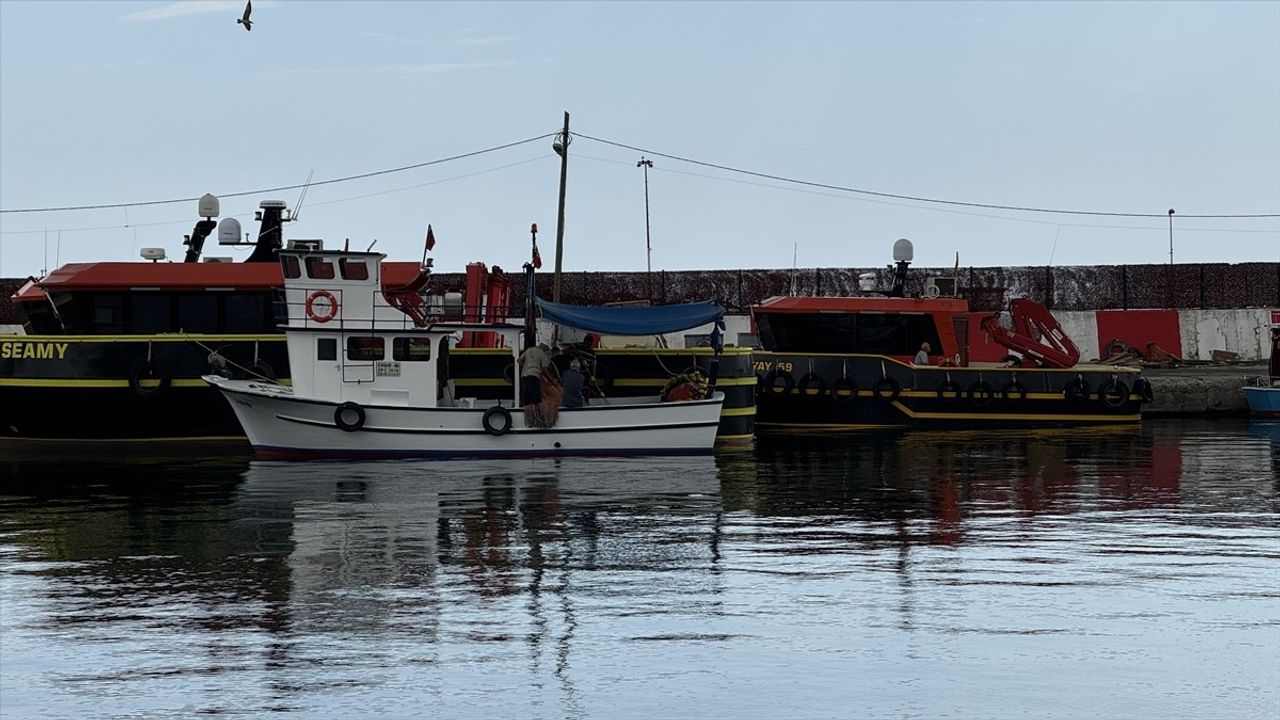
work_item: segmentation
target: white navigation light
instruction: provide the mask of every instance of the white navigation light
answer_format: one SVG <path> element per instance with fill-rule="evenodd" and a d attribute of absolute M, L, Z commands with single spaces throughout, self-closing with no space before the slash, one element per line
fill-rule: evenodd
<path fill-rule="evenodd" d="M 219 222 L 218 229 L 218 241 L 220 245 L 237 245 L 242 244 L 242 235 L 241 226 L 237 218 L 232 217 L 228 217 Z"/>
<path fill-rule="evenodd" d="M 219 217 L 220 212 L 220 203 L 218 197 L 207 193 L 198 200 L 198 213 L 200 217 L 209 218 Z"/>
<path fill-rule="evenodd" d="M 907 238 L 900 238 L 893 243 L 893 260 L 896 262 L 909 262 L 913 260 L 913 245 Z"/>
<path fill-rule="evenodd" d="M 162 247 L 147 247 L 140 250 L 140 255 L 143 259 L 155 262 L 166 259 L 166 250 Z"/>

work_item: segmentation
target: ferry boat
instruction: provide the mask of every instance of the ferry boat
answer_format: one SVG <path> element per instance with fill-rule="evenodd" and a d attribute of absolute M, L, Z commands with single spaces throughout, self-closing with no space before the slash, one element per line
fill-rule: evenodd
<path fill-rule="evenodd" d="M 925 297 L 906 297 L 907 271 L 914 252 L 909 240 L 895 242 L 893 288 L 877 292 L 872 277 L 863 278 L 864 297 L 774 297 L 752 307 L 752 318 L 763 348 L 754 355 L 759 385 L 756 428 L 761 433 L 795 430 L 831 430 L 894 426 L 974 427 L 979 425 L 1014 426 L 1138 423 L 1142 403 L 1151 401 L 1151 385 L 1136 369 L 1079 363 L 1079 351 L 1044 307 L 1026 299 L 1012 303 L 1012 328 L 1002 325 L 998 314 L 974 312 L 945 279 L 928 283 Z M 970 339 L 980 333 L 999 344 L 1005 354 L 998 362 L 970 361 Z"/>
<path fill-rule="evenodd" d="M 558 398 L 521 398 L 521 383 L 514 383 L 507 399 L 477 403 L 475 398 L 458 398 L 449 371 L 449 342 L 454 333 L 491 333 L 502 339 L 517 363 L 519 349 L 534 344 L 533 323 L 442 322 L 422 311 L 420 295 L 385 292 L 381 275 L 383 254 L 315 249 L 283 250 L 285 323 L 292 386 L 206 374 L 203 379 L 225 395 L 259 457 L 432 457 L 689 454 L 710 453 L 715 443 L 725 393 L 714 391 L 714 375 L 707 396 L 673 400 L 671 395 L 631 398 L 597 398 L 580 407 L 559 408 Z M 596 309 L 647 317 L 657 323 L 642 330 L 662 332 L 665 319 L 675 322 L 669 332 L 707 323 L 724 312 L 712 303 L 693 307 Z M 562 306 L 548 304 L 544 311 L 563 312 Z M 528 287 L 532 287 L 533 267 L 527 264 Z M 420 270 L 424 279 L 429 272 L 429 263 Z"/>

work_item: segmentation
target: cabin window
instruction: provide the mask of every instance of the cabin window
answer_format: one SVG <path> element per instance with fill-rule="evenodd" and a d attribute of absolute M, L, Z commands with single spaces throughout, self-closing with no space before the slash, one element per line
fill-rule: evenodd
<path fill-rule="evenodd" d="M 308 278 L 326 280 L 335 278 L 333 263 L 321 257 L 307 257 L 305 261 Z"/>
<path fill-rule="evenodd" d="M 858 352 L 866 354 L 899 355 L 908 354 L 907 336 L 905 316 L 893 314 L 879 314 L 861 313 L 857 317 Z"/>
<path fill-rule="evenodd" d="M 171 328 L 171 311 L 170 296 L 166 294 L 135 293 L 130 297 L 131 313 L 131 328 L 133 333 L 156 333 L 169 332 Z"/>
<path fill-rule="evenodd" d="M 230 333 L 260 333 L 266 329 L 265 312 L 265 297 L 260 294 L 232 294 L 223 297 L 224 331 Z"/>
<path fill-rule="evenodd" d="M 319 338 L 317 341 L 317 360 L 322 361 L 336 361 L 337 357 L 337 343 L 335 338 Z"/>
<path fill-rule="evenodd" d="M 926 315 L 905 315 L 905 319 L 907 342 L 907 354 L 913 354 L 920 349 L 922 343 L 927 342 L 931 345 L 930 355 L 941 355 L 943 351 L 934 319 Z M 961 345 L 967 344 L 961 341 Z"/>
<path fill-rule="evenodd" d="M 385 356 L 385 348 L 384 337 L 373 337 L 359 336 L 347 338 L 347 359 L 355 361 L 381 361 Z"/>
<path fill-rule="evenodd" d="M 124 303 L 122 295 L 114 295 L 100 294 L 93 297 L 91 309 L 91 320 L 94 330 L 98 332 L 122 332 L 124 328 Z"/>
<path fill-rule="evenodd" d="M 369 276 L 367 263 L 362 260 L 351 260 L 344 258 L 339 260 L 339 266 L 343 280 L 367 280 Z"/>
<path fill-rule="evenodd" d="M 295 256 L 287 256 L 280 257 L 280 261 L 282 266 L 283 276 L 288 279 L 294 279 L 301 277 L 301 270 L 298 258 Z"/>
<path fill-rule="evenodd" d="M 218 299 L 216 295 L 179 295 L 178 300 L 178 327 L 184 332 L 203 333 L 217 332 L 218 327 Z"/>
<path fill-rule="evenodd" d="M 426 361 L 431 359 L 431 337 L 398 337 L 393 339 L 393 359 L 399 361 Z"/>

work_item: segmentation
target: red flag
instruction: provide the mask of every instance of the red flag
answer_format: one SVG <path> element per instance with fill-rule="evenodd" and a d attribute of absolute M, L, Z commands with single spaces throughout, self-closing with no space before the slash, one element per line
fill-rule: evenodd
<path fill-rule="evenodd" d="M 542 265 L 542 263 L 538 249 L 535 242 L 533 245 L 532 254 L 532 262 L 535 269 L 539 269 Z"/>
<path fill-rule="evenodd" d="M 425 242 L 425 247 L 428 252 L 433 249 L 435 245 L 436 241 L 431 226 L 429 225 L 427 230 Z"/>

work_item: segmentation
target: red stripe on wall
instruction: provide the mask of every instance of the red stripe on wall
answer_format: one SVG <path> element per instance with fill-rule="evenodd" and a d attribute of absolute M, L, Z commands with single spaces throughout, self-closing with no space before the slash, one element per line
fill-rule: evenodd
<path fill-rule="evenodd" d="M 1098 357 L 1106 359 L 1105 348 L 1112 339 L 1122 340 L 1145 354 L 1149 343 L 1155 342 L 1163 349 L 1176 355 L 1181 355 L 1182 349 L 1177 310 L 1107 310 L 1096 312 L 1098 351 Z"/>

